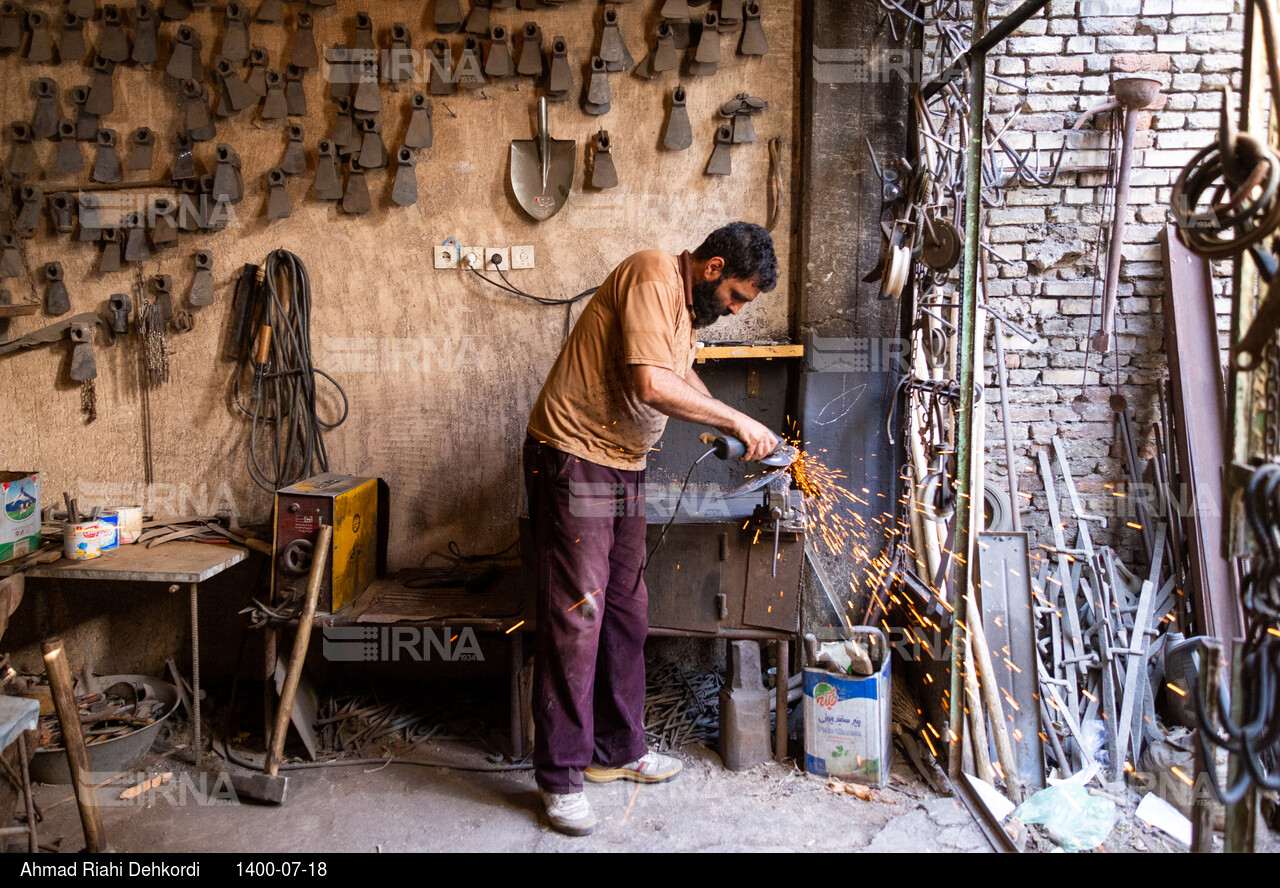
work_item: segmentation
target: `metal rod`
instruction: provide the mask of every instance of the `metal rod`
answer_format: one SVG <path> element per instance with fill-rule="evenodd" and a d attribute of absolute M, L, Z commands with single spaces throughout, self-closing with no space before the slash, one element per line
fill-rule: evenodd
<path fill-rule="evenodd" d="M 970 512 L 974 505 L 970 463 L 973 443 L 974 379 L 974 357 L 976 337 L 977 281 L 981 216 L 982 166 L 982 138 L 985 115 L 985 69 L 987 40 L 984 36 L 968 53 L 971 77 L 967 152 L 966 156 L 965 237 L 958 365 L 960 390 L 960 406 L 957 412 L 957 495 L 953 529 L 958 563 L 951 598 L 955 610 L 951 641 L 950 740 L 948 760 L 948 772 L 958 778 L 963 724 L 963 625 L 973 559 L 970 535 Z M 987 0 L 975 0 L 973 10 L 973 34 L 985 33 L 987 25 Z M 1033 0 L 1020 9 L 1034 6 L 1033 12 L 1046 4 Z M 1002 25 L 1017 17 L 1017 10 Z"/>
<path fill-rule="evenodd" d="M 1116 188 L 1116 199 L 1112 230 L 1108 245 L 1108 262 L 1103 294 L 1099 334 L 1095 339 L 1094 348 L 1100 352 L 1109 352 L 1115 327 L 1115 311 L 1122 254 L 1123 238 L 1126 222 L 1130 180 L 1138 116 L 1138 108 L 1127 108 L 1125 114 L 1125 121 L 1119 170 Z"/>

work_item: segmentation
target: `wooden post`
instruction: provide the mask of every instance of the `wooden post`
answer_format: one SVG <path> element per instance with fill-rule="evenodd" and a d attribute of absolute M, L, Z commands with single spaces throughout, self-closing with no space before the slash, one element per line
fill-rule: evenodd
<path fill-rule="evenodd" d="M 63 642 L 60 638 L 52 638 L 43 643 L 43 654 L 53 700 L 60 724 L 72 782 L 82 822 L 87 852 L 99 852 L 105 849 L 105 835 L 100 813 L 97 805 L 90 767 L 73 690 L 71 673 L 66 660 Z"/>

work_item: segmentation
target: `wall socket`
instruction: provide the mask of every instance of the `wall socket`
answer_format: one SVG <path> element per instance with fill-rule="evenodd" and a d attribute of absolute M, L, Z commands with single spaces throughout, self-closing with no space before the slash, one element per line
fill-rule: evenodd
<path fill-rule="evenodd" d="M 484 252 L 484 270 L 489 271 L 500 270 L 504 272 L 511 268 L 507 248 L 497 248 L 487 247 Z M 499 261 L 495 262 L 495 256 Z"/>
<path fill-rule="evenodd" d="M 534 246 L 512 246 L 510 252 L 510 268 L 515 269 L 531 269 L 535 267 L 534 262 Z"/>
<path fill-rule="evenodd" d="M 437 269 L 453 269 L 458 267 L 458 262 L 456 248 L 450 244 L 438 246 L 434 248 L 434 267 Z"/>
<path fill-rule="evenodd" d="M 460 248 L 460 254 L 459 267 L 463 269 L 473 269 L 480 270 L 484 261 L 484 252 L 483 248 L 477 247 L 464 246 Z"/>

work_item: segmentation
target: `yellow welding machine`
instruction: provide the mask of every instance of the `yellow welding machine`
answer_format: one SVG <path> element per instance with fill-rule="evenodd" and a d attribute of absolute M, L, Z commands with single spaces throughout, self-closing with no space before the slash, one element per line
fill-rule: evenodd
<path fill-rule="evenodd" d="M 317 612 L 335 612 L 354 600 L 380 575 L 385 572 L 389 507 L 389 489 L 381 479 L 329 473 L 324 473 L 277 491 L 275 497 L 275 529 L 272 598 L 278 604 L 304 599 L 316 539 L 321 525 L 327 524 L 333 527 L 332 547 L 322 579 Z"/>

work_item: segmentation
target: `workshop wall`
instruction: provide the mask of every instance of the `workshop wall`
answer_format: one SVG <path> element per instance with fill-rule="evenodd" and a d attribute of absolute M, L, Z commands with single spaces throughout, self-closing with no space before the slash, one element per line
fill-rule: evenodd
<path fill-rule="evenodd" d="M 769 54 L 752 60 L 736 54 L 737 32 L 720 37 L 724 63 L 710 76 L 611 74 L 612 108 L 598 119 L 581 110 L 580 98 L 603 7 L 595 3 L 493 11 L 493 21 L 508 26 L 517 50 L 522 22 L 538 21 L 548 50 L 554 35 L 566 36 L 575 83 L 569 99 L 550 106 L 551 135 L 576 141 L 575 184 L 567 207 L 549 221 L 534 224 L 517 206 L 508 184 L 509 141 L 532 138 L 538 88 L 521 76 L 434 101 L 434 146 L 417 152 L 418 203 L 401 209 L 390 201 L 395 153 L 403 141 L 412 91 L 428 91 L 427 43 L 444 35 L 457 64 L 463 36 L 437 34 L 432 22 L 433 3 L 340 0 L 334 8 L 314 10 L 317 47 L 351 44 L 356 10 L 371 14 L 377 47 L 386 47 L 393 21 L 408 25 L 418 58 L 415 83 L 382 86 L 383 137 L 393 165 L 367 175 L 373 210 L 357 217 L 313 196 L 317 140 L 330 137 L 336 116 L 322 69 L 304 76 L 307 116 L 262 121 L 258 105 L 217 122 L 217 138 L 195 144 L 198 171 L 213 173 L 215 145 L 229 143 L 241 157 L 245 195 L 224 232 L 181 234 L 177 243 L 109 274 L 96 271 L 100 250 L 70 234 L 52 234 L 46 217 L 35 237 L 22 242 L 23 275 L 3 282 L 15 301 L 45 299 L 42 264 L 57 259 L 64 267 L 72 313 L 103 310 L 112 293 L 128 293 L 138 306 L 154 273 L 171 274 L 176 304 L 194 315 L 191 331 L 168 331 L 169 381 L 148 387 L 136 332 L 97 350 L 96 421 L 81 413 L 81 386 L 69 380 L 69 348 L 63 344 L 0 358 L 0 466 L 40 471 L 45 506 L 69 490 L 85 505 L 142 500 L 161 514 L 237 512 L 243 522 L 267 520 L 271 498 L 252 484 L 245 466 L 249 425 L 232 404 L 233 364 L 225 358 L 235 280 L 243 263 L 259 263 L 276 247 L 294 251 L 307 264 L 315 297 L 311 334 L 315 364 L 340 383 L 350 408 L 346 422 L 326 436 L 331 471 L 383 476 L 391 486 L 391 567 L 416 566 L 455 539 L 466 553 L 500 550 L 514 539 L 520 498 L 519 450 L 527 414 L 576 312 L 537 305 L 499 291 L 464 271 L 433 269 L 433 247 L 451 237 L 464 246 L 534 246 L 537 268 L 509 273 L 513 283 L 539 296 L 566 297 L 599 283 L 618 261 L 640 248 L 691 249 L 713 228 L 737 218 L 764 224 L 768 211 L 769 139 L 779 136 L 782 175 L 791 181 L 797 2 L 762 3 Z M 100 124 L 117 132 L 121 163 L 127 165 L 132 130 L 146 125 L 157 133 L 153 170 L 124 173 L 124 182 L 168 181 L 178 107 L 162 76 L 179 23 L 199 32 L 211 98 L 219 94 L 210 70 L 222 44 L 223 4 L 196 9 L 186 22 L 159 22 L 159 61 L 149 69 L 128 62 L 116 67 L 113 110 Z M 90 58 L 104 26 L 100 14 L 85 25 L 86 61 L 33 65 L 18 51 L 0 56 L 0 123 L 32 119 L 36 77 L 56 79 L 59 117 L 75 117 L 70 89 L 91 82 Z M 790 188 L 783 194 L 778 239 L 779 289 L 707 333 L 717 339 L 790 340 Z M 754 119 L 758 141 L 733 148 L 731 177 L 705 176 L 721 105 L 743 92 L 768 100 L 768 109 Z M 287 181 L 291 216 L 268 223 L 266 173 L 284 158 L 289 123 L 303 126 L 308 170 Z M 86 169 L 79 177 L 54 174 L 57 141 L 37 140 L 35 181 L 48 194 L 89 184 L 95 156 L 91 143 L 80 143 Z M 661 2 L 620 3 L 622 37 L 637 62 L 651 49 Z M 283 70 L 300 6 L 289 3 L 282 24 L 249 23 L 249 44 L 267 47 L 271 70 Z M 608 130 L 621 185 L 605 192 L 586 188 L 588 144 L 600 128 Z M 686 87 L 694 145 L 677 153 L 660 145 L 670 92 L 678 82 Z M 216 304 L 198 309 L 185 304 L 198 248 L 213 252 Z M 159 185 L 102 194 L 105 203 L 140 201 L 172 190 Z M 55 320 L 44 313 L 12 320 L 7 336 L 20 336 Z M 322 417 L 337 418 L 342 404 L 332 385 L 319 385 Z M 64 3 L 27 3 L 59 22 Z"/>
<path fill-rule="evenodd" d="M 1127 399 L 1139 438 L 1139 459 L 1148 461 L 1156 450 L 1151 424 L 1159 419 L 1158 392 L 1168 375 L 1163 333 L 1163 277 L 1159 236 L 1168 220 L 1172 185 L 1192 154 L 1216 138 L 1224 84 L 1239 89 L 1244 5 L 1234 0 L 1055 0 L 993 54 L 989 69 L 990 110 L 998 129 L 1020 108 L 1006 135 L 1017 150 L 1039 150 L 1041 170 L 1046 174 L 1064 140 L 1067 148 L 1058 180 L 1051 186 L 1008 188 L 1002 206 L 986 211 L 988 243 L 1008 262 L 989 261 L 991 305 L 1041 335 L 1034 346 L 1014 334 L 1005 337 L 1016 459 L 1026 527 L 1039 543 L 1053 543 L 1035 454 L 1061 435 L 1087 511 L 1110 519 L 1100 539 L 1125 553 L 1130 565 L 1141 548 L 1135 513 L 1124 495 L 1125 466 L 1118 428 L 1108 403 L 1112 385 Z M 1107 184 L 1110 114 L 1096 115 L 1080 133 L 1068 132 L 1082 112 L 1105 101 L 1112 79 L 1128 73 L 1144 73 L 1161 80 L 1163 98 L 1153 111 L 1140 113 L 1120 274 L 1116 353 L 1104 360 L 1097 352 L 1087 353 L 1093 306 L 1100 301 L 1105 273 L 1105 230 L 1100 233 L 1107 202 L 1115 199 Z M 1004 488 L 1005 457 L 989 323 L 987 333 L 987 478 Z M 1222 263 L 1214 274 L 1220 340 L 1224 346 L 1229 328 L 1229 263 Z M 1083 385 L 1089 405 L 1081 416 L 1071 406 Z"/>

